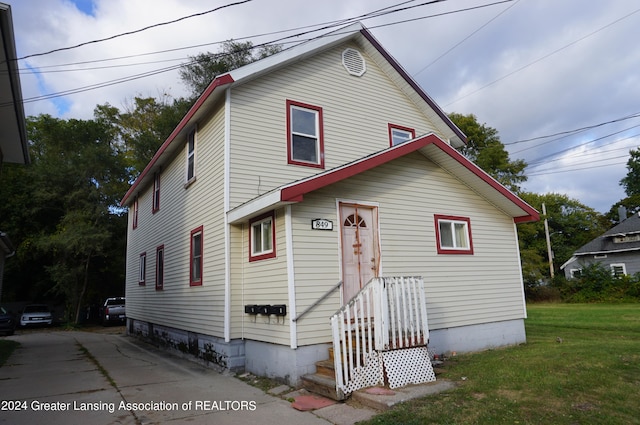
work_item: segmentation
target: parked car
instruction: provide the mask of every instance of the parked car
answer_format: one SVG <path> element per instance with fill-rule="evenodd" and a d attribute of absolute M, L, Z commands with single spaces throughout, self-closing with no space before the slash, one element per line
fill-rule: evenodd
<path fill-rule="evenodd" d="M 125 304 L 125 297 L 113 297 L 106 299 L 103 305 L 101 313 L 103 326 L 112 323 L 124 323 L 126 319 Z"/>
<path fill-rule="evenodd" d="M 51 312 L 48 306 L 43 304 L 33 304 L 25 306 L 22 314 L 20 318 L 20 326 L 30 326 L 47 325 L 51 325 L 53 321 Z"/>
<path fill-rule="evenodd" d="M 16 324 L 16 319 L 14 315 L 6 310 L 5 308 L 0 306 L 0 332 L 4 333 L 8 335 L 13 335 L 15 330 Z"/>

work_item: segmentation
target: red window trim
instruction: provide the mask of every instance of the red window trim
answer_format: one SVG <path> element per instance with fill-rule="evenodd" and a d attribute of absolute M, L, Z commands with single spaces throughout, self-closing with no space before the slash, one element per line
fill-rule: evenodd
<path fill-rule="evenodd" d="M 165 253 L 164 244 L 156 247 L 156 269 L 155 288 L 157 292 L 163 290 L 164 279 L 165 257 Z M 160 274 L 159 270 L 158 253 L 161 251 L 162 253 L 162 269 Z M 158 278 L 161 277 L 161 279 Z"/>
<path fill-rule="evenodd" d="M 416 136 L 415 129 L 398 125 L 390 123 L 388 123 L 389 146 L 393 146 L 393 142 L 392 131 L 394 129 L 402 130 L 411 133 L 413 140 Z"/>
<path fill-rule="evenodd" d="M 159 171 L 154 174 L 154 181 L 152 197 L 152 213 L 155 214 L 160 208 L 160 178 L 161 174 L 160 171 Z"/>
<path fill-rule="evenodd" d="M 325 165 L 323 119 L 323 111 L 321 107 L 316 106 L 295 101 L 287 99 L 286 104 L 287 111 L 286 112 L 287 140 L 287 148 L 288 164 L 305 166 L 308 167 L 324 169 Z M 291 124 L 291 107 L 294 106 L 315 111 L 318 113 L 318 123 L 319 163 L 316 164 L 302 161 L 295 160 L 293 159 L 291 131 L 292 131 Z"/>
<path fill-rule="evenodd" d="M 138 282 L 139 286 L 145 286 L 146 284 L 146 270 L 147 258 L 146 252 L 144 252 L 140 254 L 140 258 L 138 274 Z M 144 279 L 140 279 L 140 261 L 141 263 L 143 256 L 144 258 L 144 268 L 143 272 L 144 276 Z"/>
<path fill-rule="evenodd" d="M 189 259 L 190 257 L 189 270 L 189 278 L 190 286 L 202 286 L 203 282 L 203 269 L 204 263 L 203 259 L 204 255 L 203 250 L 204 243 L 203 230 L 203 226 L 199 226 L 199 227 L 191 231 L 190 236 L 190 252 Z M 201 233 L 200 244 L 200 280 L 194 280 L 193 271 L 193 248 L 194 234 Z"/>
<path fill-rule="evenodd" d="M 250 262 L 263 260 L 276 257 L 276 229 L 275 212 L 271 211 L 267 213 L 254 218 L 250 220 L 249 225 L 248 237 L 249 241 L 249 260 Z M 254 256 L 252 254 L 252 246 L 253 224 L 259 221 L 261 221 L 269 217 L 272 219 L 272 250 L 271 252 Z"/>
<path fill-rule="evenodd" d="M 137 195 L 134 199 L 133 206 L 132 228 L 135 229 L 138 227 L 138 223 L 139 203 L 139 199 Z"/>
<path fill-rule="evenodd" d="M 436 236 L 437 253 L 440 254 L 469 255 L 473 255 L 474 251 L 472 238 L 472 234 L 470 221 L 470 217 L 455 216 L 434 214 L 434 220 Z M 440 220 L 457 221 L 462 221 L 467 223 L 467 233 L 469 244 L 469 249 L 455 249 L 445 248 L 441 247 L 440 239 L 439 224 Z"/>

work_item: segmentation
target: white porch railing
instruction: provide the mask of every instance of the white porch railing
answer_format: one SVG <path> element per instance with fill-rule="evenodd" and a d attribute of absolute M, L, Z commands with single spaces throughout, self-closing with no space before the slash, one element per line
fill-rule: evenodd
<path fill-rule="evenodd" d="M 414 359 L 417 354 L 420 365 L 430 369 L 427 380 L 435 380 L 430 362 L 425 366 L 426 347 L 429 337 L 423 277 L 381 277 L 373 279 L 351 300 L 332 316 L 331 320 L 333 336 L 334 358 L 337 391 L 348 394 L 361 388 L 384 383 L 384 351 L 421 347 L 419 352 L 410 354 Z M 413 376 L 409 381 L 417 383 Z M 393 366 L 385 364 L 389 369 Z M 401 382 L 407 381 L 400 378 Z"/>

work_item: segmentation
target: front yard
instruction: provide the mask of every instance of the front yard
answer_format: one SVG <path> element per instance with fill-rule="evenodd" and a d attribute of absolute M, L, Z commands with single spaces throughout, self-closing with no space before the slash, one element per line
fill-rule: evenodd
<path fill-rule="evenodd" d="M 453 357 L 446 361 L 440 379 L 448 379 L 459 383 L 457 388 L 449 392 L 405 403 L 371 420 L 366 424 L 580 424 L 640 424 L 640 304 L 535 304 L 527 306 L 529 317 L 526 321 L 527 343 L 519 346 Z"/>

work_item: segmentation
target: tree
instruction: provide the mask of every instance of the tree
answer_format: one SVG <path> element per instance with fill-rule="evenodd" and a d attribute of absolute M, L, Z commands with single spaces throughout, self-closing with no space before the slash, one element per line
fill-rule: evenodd
<path fill-rule="evenodd" d="M 141 173 L 161 145 L 171 133 L 191 106 L 192 102 L 183 98 L 171 100 L 167 95 L 159 99 L 150 97 L 144 98 L 136 96 L 123 112 L 107 104 L 97 106 L 94 112 L 97 121 L 110 128 L 116 133 L 112 136 L 121 142 L 126 158 L 126 163 L 133 178 Z"/>
<path fill-rule="evenodd" d="M 554 255 L 554 270 L 559 272 L 559 267 L 570 258 L 575 250 L 606 231 L 608 227 L 608 223 L 604 216 L 591 208 L 565 195 L 553 193 L 544 194 L 522 193 L 519 195 L 528 203 L 541 212 L 543 202 L 546 206 L 547 216 L 542 216 L 540 221 L 532 223 L 523 223 L 518 225 L 519 240 L 524 281 L 527 288 L 536 287 L 541 281 L 550 279 L 546 240 L 543 220 L 547 217 L 552 248 Z"/>
<path fill-rule="evenodd" d="M 253 52 L 254 47 L 252 42 L 248 41 L 244 42 L 240 42 L 229 40 L 224 42 L 219 53 L 215 54 L 210 52 L 202 53 L 195 56 L 190 56 L 190 62 L 182 67 L 179 72 L 182 82 L 190 88 L 192 97 L 195 98 L 201 94 L 215 77 L 281 51 L 282 47 L 279 45 L 266 45 L 260 46 L 255 54 Z"/>
<path fill-rule="evenodd" d="M 527 165 L 524 160 L 510 160 L 509 155 L 499 138 L 497 130 L 484 124 L 478 122 L 476 116 L 472 114 L 466 115 L 452 113 L 448 116 L 467 136 L 467 145 L 461 148 L 461 152 L 469 159 L 493 177 L 512 191 L 516 193 L 520 191 L 520 184 L 528 180 L 524 172 Z"/>
<path fill-rule="evenodd" d="M 32 164 L 22 171 L 12 170 L 0 189 L 0 197 L 7 190 L 24 190 L 24 196 L 15 198 L 6 197 L 9 230 L 16 231 L 19 270 L 13 269 L 6 281 L 14 286 L 25 285 L 24 281 L 14 279 L 28 275 L 35 269 L 38 278 L 27 295 L 31 298 L 46 295 L 56 295 L 67 303 L 67 317 L 77 322 L 87 294 L 97 289 L 123 291 L 123 259 L 126 222 L 113 208 L 127 188 L 129 179 L 122 145 L 117 138 L 117 131 L 108 123 L 97 120 L 60 120 L 47 115 L 27 118 L 27 126 L 30 142 Z M 5 216 L 3 211 L 1 225 L 5 226 Z M 105 269 L 114 270 L 104 274 Z"/>
<path fill-rule="evenodd" d="M 640 212 L 640 149 L 633 149 L 629 151 L 630 157 L 627 162 L 627 175 L 620 180 L 620 184 L 624 189 L 627 197 L 614 204 L 606 215 L 609 220 L 614 224 L 619 222 L 618 207 L 624 206 L 628 213 L 634 214 Z"/>
<path fill-rule="evenodd" d="M 625 189 L 625 193 L 629 196 L 640 195 L 640 149 L 633 149 L 629 151 L 630 157 L 628 161 L 626 166 L 628 171 L 626 176 L 621 179 L 620 183 L 623 187 Z"/>

